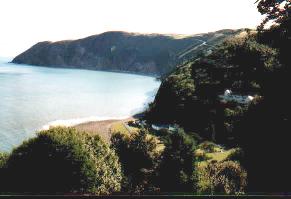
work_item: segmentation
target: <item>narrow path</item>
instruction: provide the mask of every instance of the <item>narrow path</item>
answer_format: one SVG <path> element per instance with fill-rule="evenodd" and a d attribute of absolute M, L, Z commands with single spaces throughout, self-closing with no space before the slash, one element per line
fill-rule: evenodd
<path fill-rule="evenodd" d="M 196 46 L 192 48 L 183 53 L 179 56 L 179 59 L 186 55 L 187 54 L 197 49 L 202 46 L 207 45 L 207 42 L 199 39 L 196 39 L 196 40 L 201 42 L 202 43 L 198 45 L 194 45 Z"/>

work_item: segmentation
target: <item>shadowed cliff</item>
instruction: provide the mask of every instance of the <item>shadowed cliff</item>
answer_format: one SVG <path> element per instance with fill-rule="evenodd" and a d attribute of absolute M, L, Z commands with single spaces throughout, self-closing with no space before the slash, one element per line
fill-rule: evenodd
<path fill-rule="evenodd" d="M 200 52 L 210 48 L 227 37 L 233 35 L 240 30 L 222 30 L 215 32 L 189 36 L 153 34 L 146 34 L 130 33 L 118 31 L 107 32 L 100 34 L 77 40 L 70 40 L 54 42 L 44 41 L 36 44 L 26 51 L 22 53 L 13 59 L 13 63 L 53 67 L 79 68 L 97 70 L 131 72 L 152 75 L 163 75 L 170 72 L 178 64 L 188 59 L 194 57 Z"/>

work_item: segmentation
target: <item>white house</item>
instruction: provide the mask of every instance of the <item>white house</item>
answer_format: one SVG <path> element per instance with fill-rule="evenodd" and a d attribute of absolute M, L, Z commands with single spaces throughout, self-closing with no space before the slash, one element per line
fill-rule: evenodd
<path fill-rule="evenodd" d="M 248 96 L 246 100 L 246 101 L 250 102 L 255 98 L 252 96 Z"/>
<path fill-rule="evenodd" d="M 234 101 L 241 104 L 247 104 L 251 102 L 254 98 L 253 96 L 247 95 L 249 96 L 245 95 L 236 95 L 232 94 L 232 91 L 228 89 L 226 91 L 225 89 L 224 95 L 219 95 L 219 98 L 223 101 L 227 102 Z"/>
<path fill-rule="evenodd" d="M 171 131 L 175 131 L 177 128 L 174 124 L 173 126 L 168 124 L 169 125 L 157 125 L 153 124 L 151 125 L 152 129 L 153 129 L 158 131 L 163 129 Z"/>
<path fill-rule="evenodd" d="M 224 95 L 227 96 L 231 95 L 232 93 L 232 91 L 227 89 L 226 91 L 225 89 Z"/>

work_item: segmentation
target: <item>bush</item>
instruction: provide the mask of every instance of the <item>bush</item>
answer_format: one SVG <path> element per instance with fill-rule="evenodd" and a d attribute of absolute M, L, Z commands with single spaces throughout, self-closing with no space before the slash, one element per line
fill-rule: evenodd
<path fill-rule="evenodd" d="M 2 192 L 17 193 L 42 193 L 56 194 L 73 193 L 77 193 L 108 194 L 112 192 L 119 191 L 121 186 L 120 183 L 122 179 L 121 174 L 121 167 L 119 163 L 118 158 L 113 151 L 103 142 L 99 136 L 90 136 L 85 133 L 80 133 L 72 128 L 63 128 L 59 127 L 38 133 L 37 137 L 30 139 L 12 151 L 4 167 L 5 172 L 1 172 L 1 186 Z"/>
<path fill-rule="evenodd" d="M 152 135 L 145 129 L 141 129 L 138 133 L 135 133 L 129 136 L 121 133 L 117 133 L 113 134 L 111 140 L 112 146 L 117 152 L 120 158 L 122 165 L 123 171 L 125 176 L 123 184 L 123 191 L 128 192 L 140 193 L 142 192 L 151 191 L 155 189 L 153 181 L 154 179 L 156 169 L 159 164 L 159 158 L 161 154 L 162 145 L 158 142 L 160 142 L 156 137 Z"/>
<path fill-rule="evenodd" d="M 247 175 L 245 170 L 237 163 L 232 161 L 226 161 L 224 162 L 214 162 L 210 163 L 204 168 L 199 172 L 198 177 L 198 184 L 197 182 L 198 193 L 211 194 L 238 194 L 243 193 L 246 186 L 247 185 L 246 180 Z"/>

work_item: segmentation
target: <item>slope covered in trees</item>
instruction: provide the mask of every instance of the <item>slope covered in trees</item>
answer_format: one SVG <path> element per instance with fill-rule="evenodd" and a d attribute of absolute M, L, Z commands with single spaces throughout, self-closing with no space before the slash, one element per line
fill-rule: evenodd
<path fill-rule="evenodd" d="M 189 132 L 194 132 L 206 139 L 211 139 L 227 146 L 238 146 L 243 149 L 244 157 L 241 161 L 248 173 L 248 193 L 268 193 L 272 192 L 281 193 L 291 192 L 288 182 L 291 176 L 290 163 L 286 158 L 290 152 L 288 137 L 291 131 L 290 114 L 291 109 L 290 102 L 290 66 L 291 62 L 290 55 L 291 38 L 290 31 L 291 26 L 290 19 L 290 1 L 278 1 L 260 0 L 257 8 L 262 14 L 266 14 L 266 19 L 258 29 L 258 32 L 248 31 L 244 37 L 238 36 L 231 39 L 216 47 L 211 54 L 192 61 L 180 67 L 164 79 L 154 102 L 146 113 L 146 119 L 152 123 L 176 123 L 183 127 Z M 232 91 L 233 95 L 246 96 L 254 96 L 253 100 L 248 103 L 241 103 L 236 100 L 223 100 L 221 96 L 225 95 L 227 89 Z M 273 26 L 267 30 L 263 28 L 267 21 L 273 22 Z"/>
<path fill-rule="evenodd" d="M 278 61 L 278 51 L 256 41 L 255 36 L 250 34 L 246 36 L 238 36 L 228 40 L 216 47 L 210 55 L 203 56 L 180 67 L 163 81 L 154 102 L 151 106 L 146 117 L 151 123 L 176 123 L 182 126 L 187 130 L 199 133 L 202 137 L 209 138 L 219 141 L 225 141 L 225 139 L 233 137 L 232 130 L 234 124 L 248 107 L 247 105 L 233 101 L 225 102 L 219 98 L 228 89 L 239 95 L 245 96 L 249 95 L 258 97 L 262 96 L 266 89 L 268 76 L 281 67 Z"/>

